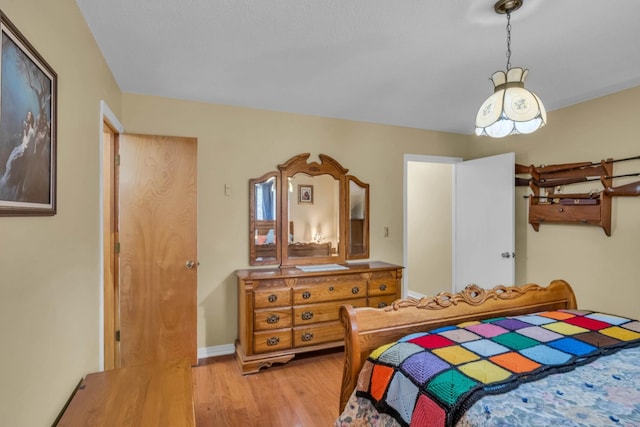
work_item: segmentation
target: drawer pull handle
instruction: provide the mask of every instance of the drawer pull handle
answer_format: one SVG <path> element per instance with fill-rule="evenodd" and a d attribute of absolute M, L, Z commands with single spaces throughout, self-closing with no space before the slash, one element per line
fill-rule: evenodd
<path fill-rule="evenodd" d="M 301 339 L 303 342 L 307 342 L 312 340 L 313 338 L 313 333 L 308 332 L 303 334 L 302 333 Z"/>
<path fill-rule="evenodd" d="M 387 306 L 387 303 L 383 302 L 379 303 L 377 307 L 379 308 L 383 308 Z"/>
<path fill-rule="evenodd" d="M 313 317 L 313 312 L 307 311 L 308 312 L 303 312 L 301 316 L 302 320 L 311 320 Z"/>
<path fill-rule="evenodd" d="M 311 297 L 311 293 L 307 291 L 305 291 L 302 295 L 303 299 L 309 299 Z"/>
<path fill-rule="evenodd" d="M 353 287 L 351 291 L 352 291 L 352 294 L 358 294 L 359 292 L 359 288 L 357 287 Z"/>
<path fill-rule="evenodd" d="M 269 295 L 268 300 L 271 303 L 276 302 L 278 298 L 277 295 L 271 294 L 273 295 Z"/>
<path fill-rule="evenodd" d="M 278 314 L 273 314 L 269 316 L 268 315 L 267 322 L 269 324 L 274 324 L 278 323 L 280 319 Z"/>
<path fill-rule="evenodd" d="M 279 344 L 280 340 L 279 337 L 271 337 L 267 339 L 267 346 L 274 346 L 278 344 Z"/>
<path fill-rule="evenodd" d="M 334 286 L 331 286 L 327 289 L 329 289 L 329 291 L 334 291 Z"/>
<path fill-rule="evenodd" d="M 386 284 L 382 284 L 379 286 L 379 290 L 381 291 L 385 291 L 387 289 L 387 285 Z"/>

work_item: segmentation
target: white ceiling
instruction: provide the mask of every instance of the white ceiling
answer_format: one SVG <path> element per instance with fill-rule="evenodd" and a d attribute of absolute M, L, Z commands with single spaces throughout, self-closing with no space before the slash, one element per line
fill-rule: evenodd
<path fill-rule="evenodd" d="M 473 133 L 473 123 L 479 106 L 492 92 L 491 73 L 506 69 L 506 16 L 493 12 L 494 0 L 76 0 L 121 90 L 125 92 L 262 109 L 469 134 Z M 640 0 L 525 0 L 523 7 L 512 14 L 511 65 L 530 69 L 526 87 L 538 94 L 549 111 L 640 84 Z"/>

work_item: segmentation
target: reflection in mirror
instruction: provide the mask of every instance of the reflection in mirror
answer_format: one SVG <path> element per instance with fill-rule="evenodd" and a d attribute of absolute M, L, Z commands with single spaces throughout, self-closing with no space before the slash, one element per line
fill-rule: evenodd
<path fill-rule="evenodd" d="M 369 240 L 368 231 L 369 229 L 367 213 L 369 209 L 369 202 L 368 197 L 369 185 L 363 183 L 353 176 L 347 176 L 348 186 L 348 193 L 349 209 L 348 216 L 349 220 L 348 225 L 349 229 L 347 235 L 348 239 L 347 244 L 347 254 L 350 259 L 361 258 L 367 258 L 369 254 L 368 250 L 369 246 L 368 242 Z"/>
<path fill-rule="evenodd" d="M 251 218 L 250 225 L 250 261 L 251 265 L 277 264 L 279 261 L 279 252 L 276 237 L 278 235 L 277 222 L 277 177 L 275 172 L 250 181 L 250 214 Z"/>
<path fill-rule="evenodd" d="M 313 176 L 303 173 L 298 173 L 288 178 L 288 185 L 289 195 L 288 199 L 289 237 L 287 252 L 288 258 L 337 256 L 340 237 L 340 181 L 327 174 Z"/>

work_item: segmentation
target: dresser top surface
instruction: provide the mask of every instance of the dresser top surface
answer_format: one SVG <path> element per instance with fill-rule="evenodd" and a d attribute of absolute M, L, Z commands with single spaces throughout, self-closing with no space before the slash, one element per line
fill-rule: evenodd
<path fill-rule="evenodd" d="M 313 271 L 305 271 L 299 267 L 277 268 L 261 268 L 237 270 L 237 276 L 241 279 L 257 279 L 280 278 L 308 276 L 324 276 L 331 275 L 350 274 L 370 271 L 383 270 L 393 270 L 402 269 L 402 266 L 379 261 L 373 261 L 369 262 L 358 262 L 342 264 L 338 265 L 339 268 L 314 269 L 323 267 L 319 266 L 310 267 Z"/>

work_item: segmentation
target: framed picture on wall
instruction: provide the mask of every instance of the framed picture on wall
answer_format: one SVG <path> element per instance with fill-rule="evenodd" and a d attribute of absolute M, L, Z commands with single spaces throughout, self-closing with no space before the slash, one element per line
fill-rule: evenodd
<path fill-rule="evenodd" d="M 9 216 L 56 215 L 56 156 L 57 146 L 56 135 L 57 75 L 35 49 L 10 21 L 4 13 L 0 11 L 1 46 L 0 59 L 0 215 Z"/>
<path fill-rule="evenodd" d="M 298 185 L 298 203 L 301 204 L 313 204 L 313 185 Z"/>

